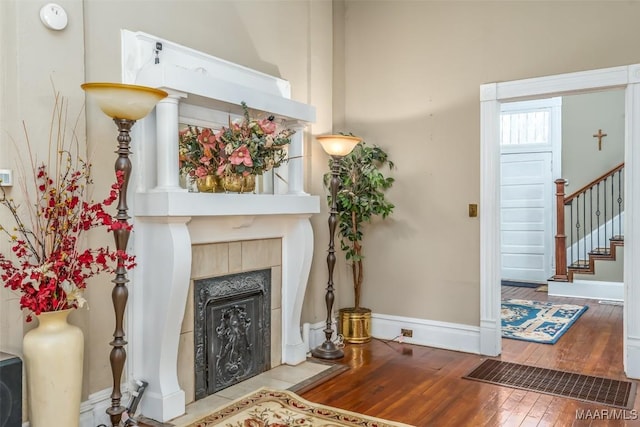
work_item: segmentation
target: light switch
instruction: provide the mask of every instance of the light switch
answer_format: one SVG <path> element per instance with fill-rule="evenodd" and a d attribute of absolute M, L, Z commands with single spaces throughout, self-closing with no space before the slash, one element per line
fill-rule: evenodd
<path fill-rule="evenodd" d="M 13 179 L 12 170 L 10 169 L 0 169 L 0 186 L 12 186 L 13 184 Z"/>
<path fill-rule="evenodd" d="M 477 217 L 478 215 L 478 208 L 477 204 L 469 204 L 468 207 L 469 217 Z"/>

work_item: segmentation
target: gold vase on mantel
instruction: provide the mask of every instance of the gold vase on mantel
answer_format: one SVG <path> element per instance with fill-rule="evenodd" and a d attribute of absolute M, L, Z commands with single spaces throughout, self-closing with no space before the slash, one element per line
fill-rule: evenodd
<path fill-rule="evenodd" d="M 220 177 L 221 185 L 222 189 L 226 192 L 232 192 L 241 193 L 254 192 L 256 182 L 255 175 L 249 175 L 245 176 L 232 174 L 234 175 L 225 175 Z"/>
<path fill-rule="evenodd" d="M 216 192 L 219 186 L 218 178 L 214 175 L 208 175 L 196 178 L 196 185 L 199 192 Z"/>

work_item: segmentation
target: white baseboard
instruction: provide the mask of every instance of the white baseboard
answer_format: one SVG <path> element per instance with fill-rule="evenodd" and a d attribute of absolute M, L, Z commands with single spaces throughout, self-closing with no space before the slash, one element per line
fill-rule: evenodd
<path fill-rule="evenodd" d="M 625 372 L 627 377 L 636 379 L 640 378 L 640 339 L 628 337 L 627 340 L 627 348 L 625 353 L 626 359 L 624 364 Z"/>
<path fill-rule="evenodd" d="M 326 323 L 325 321 L 309 324 L 309 351 L 310 351 L 320 345 L 325 341 L 325 337 L 324 330 Z M 337 330 L 337 321 L 335 318 L 333 321 L 333 329 L 334 333 L 332 339 L 335 341 L 337 338 L 336 332 Z"/>
<path fill-rule="evenodd" d="M 624 301 L 624 284 L 621 282 L 610 282 L 581 280 L 574 280 L 574 282 L 566 282 L 548 281 L 548 295 L 552 296 L 573 297 L 579 298 L 603 300 Z"/>
<path fill-rule="evenodd" d="M 403 336 L 403 342 L 431 347 L 480 354 L 480 327 L 474 326 L 405 317 L 380 314 L 373 313 L 372 318 L 372 335 L 376 338 L 387 340 L 397 337 L 402 329 L 411 329 L 414 335 L 410 338 Z"/>
<path fill-rule="evenodd" d="M 80 410 L 80 427 L 94 427 L 102 425 L 110 426 L 111 422 L 109 417 L 106 413 L 107 408 L 111 406 L 111 396 L 112 388 L 107 388 L 94 393 L 90 394 L 88 400 L 81 403 Z M 129 401 L 130 395 L 127 384 L 122 384 L 121 387 L 122 394 L 121 405 L 126 406 Z"/>
<path fill-rule="evenodd" d="M 111 404 L 111 399 L 110 399 L 112 388 L 107 388 L 91 394 L 88 400 L 81 403 L 80 418 L 80 427 L 95 427 L 103 424 L 106 426 L 110 426 L 111 422 L 108 415 L 106 414 L 106 410 Z M 122 404 L 126 404 L 124 398 L 126 396 L 123 396 Z"/>
<path fill-rule="evenodd" d="M 404 337 L 403 341 L 408 343 L 438 348 L 480 354 L 480 327 L 452 323 L 372 313 L 372 337 L 384 340 L 390 340 L 400 335 L 400 329 L 411 329 L 414 336 L 410 338 Z M 309 326 L 309 342 L 312 349 L 319 345 L 325 340 L 324 331 L 325 322 L 319 322 Z"/>

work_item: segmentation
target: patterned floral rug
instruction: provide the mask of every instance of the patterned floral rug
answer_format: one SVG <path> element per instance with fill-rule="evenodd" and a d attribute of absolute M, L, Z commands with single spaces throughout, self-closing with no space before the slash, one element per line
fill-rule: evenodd
<path fill-rule="evenodd" d="M 237 400 L 187 427 L 197 427 L 221 426 L 230 427 L 287 427 L 291 426 L 302 427 L 410 427 L 410 425 L 388 421 L 309 402 L 289 391 L 279 391 L 264 388 Z"/>
<path fill-rule="evenodd" d="M 532 301 L 526 300 L 512 299 L 501 301 L 502 337 L 548 344 L 554 344 L 588 308 L 588 306 Z"/>

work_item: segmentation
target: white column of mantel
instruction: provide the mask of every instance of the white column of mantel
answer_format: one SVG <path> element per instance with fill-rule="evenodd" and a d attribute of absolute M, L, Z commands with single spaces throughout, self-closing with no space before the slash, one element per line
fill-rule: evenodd
<path fill-rule="evenodd" d="M 179 186 L 179 177 L 178 158 L 179 160 L 178 145 L 179 103 L 180 99 L 187 96 L 184 94 L 173 92 L 169 92 L 169 96 L 160 101 L 156 106 L 157 172 L 157 185 L 154 191 L 186 191 Z"/>
<path fill-rule="evenodd" d="M 282 241 L 282 255 L 284 262 L 282 273 L 283 274 L 282 305 L 283 338 L 282 343 L 282 363 L 292 365 L 296 365 L 306 360 L 307 349 L 302 339 L 301 330 L 301 312 L 310 272 L 313 253 L 313 230 L 308 216 L 301 215 L 293 220 L 288 221 Z"/>
<path fill-rule="evenodd" d="M 136 346 L 136 350 L 142 353 L 143 364 L 138 372 L 133 372 L 134 378 L 143 379 L 149 384 L 141 404 L 141 411 L 148 417 L 164 422 L 181 415 L 185 412 L 186 397 L 178 382 L 177 369 L 178 351 L 190 280 L 192 257 L 191 240 L 187 225 L 191 217 L 136 217 L 137 238 L 144 249 L 138 258 L 139 266 L 142 270 L 142 294 L 144 299 L 143 310 L 134 314 L 134 321 L 141 326 L 144 333 L 141 344 Z"/>
<path fill-rule="evenodd" d="M 290 160 L 288 162 L 288 194 L 298 194 L 296 195 L 306 194 L 303 189 L 304 179 L 304 146 L 304 133 L 305 123 L 297 121 L 293 122 L 287 123 L 288 127 L 295 131 L 288 149 L 288 155 Z"/>

